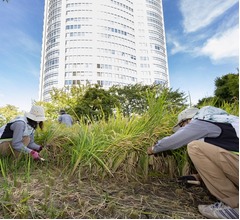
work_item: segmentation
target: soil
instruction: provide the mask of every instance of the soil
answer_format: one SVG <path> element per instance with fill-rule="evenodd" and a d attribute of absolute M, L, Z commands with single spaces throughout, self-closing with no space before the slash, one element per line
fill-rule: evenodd
<path fill-rule="evenodd" d="M 210 204 L 215 202 L 213 197 L 209 193 L 205 187 L 195 186 L 190 187 L 182 186 L 168 179 L 154 179 L 150 182 L 145 183 L 135 182 L 117 182 L 113 181 L 101 182 L 91 182 L 90 186 L 88 182 L 82 182 L 82 185 L 79 190 L 81 191 L 76 200 L 80 199 L 85 204 L 89 205 L 89 209 L 87 213 L 83 215 L 84 212 L 75 215 L 79 218 L 106 218 L 110 219 L 114 218 L 141 219 L 197 219 L 204 218 L 198 211 L 197 206 L 200 204 Z"/>
<path fill-rule="evenodd" d="M 124 180 L 120 178 L 117 179 L 113 178 L 100 181 L 95 178 L 80 178 L 76 176 L 70 178 L 56 173 L 47 173 L 47 171 L 32 173 L 27 183 L 26 180 L 19 180 L 9 179 L 9 183 L 12 183 L 11 194 L 7 199 L 3 190 L 0 194 L 1 201 L 0 214 L 0 218 L 58 218 L 97 219 L 102 218 L 113 219 L 117 218 L 124 219 L 193 219 L 199 219 L 204 218 L 198 211 L 197 206 L 200 204 L 213 204 L 215 200 L 204 186 L 195 186 L 187 187 L 167 178 L 158 178 L 154 177 L 143 183 L 136 180 Z"/>

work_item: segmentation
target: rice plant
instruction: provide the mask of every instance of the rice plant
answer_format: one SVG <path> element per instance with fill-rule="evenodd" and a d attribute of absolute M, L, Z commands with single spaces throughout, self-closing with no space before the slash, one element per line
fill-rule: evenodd
<path fill-rule="evenodd" d="M 108 120 L 93 121 L 89 124 L 79 123 L 70 128 L 64 126 L 59 124 L 55 121 L 46 123 L 44 131 L 36 131 L 36 138 L 39 143 L 48 146 L 41 154 L 47 161 L 48 166 L 54 164 L 61 167 L 72 175 L 77 174 L 82 177 L 89 175 L 101 177 L 110 176 L 123 175 L 127 178 L 135 175 L 146 180 L 148 179 L 149 171 L 149 163 L 153 160 L 146 153 L 147 147 L 151 146 L 159 139 L 172 133 L 172 127 L 177 115 L 177 109 L 166 101 L 166 92 L 156 98 L 156 93 L 149 92 L 148 97 L 149 109 L 144 115 L 133 115 L 130 117 L 124 117 L 119 109 L 116 112 L 116 114 L 108 118 Z M 169 172 L 170 168 L 166 168 L 166 162 L 160 163 L 156 160 L 152 168 L 157 167 L 163 173 Z M 162 156 L 161 160 L 167 159 Z"/>
<path fill-rule="evenodd" d="M 27 155 L 23 155 L 19 158 L 10 157 L 0 158 L 0 183 L 2 187 L 0 206 L 0 218 L 76 218 L 104 218 L 106 213 L 115 213 L 115 218 L 126 218 L 143 216 L 160 217 L 166 216 L 171 217 L 182 216 L 182 212 L 169 213 L 160 216 L 158 211 L 154 210 L 149 211 L 141 208 L 148 195 L 135 201 L 139 206 L 135 207 L 128 198 L 116 189 L 109 192 L 104 187 L 99 189 L 93 184 L 88 186 L 88 192 L 79 193 L 82 187 L 86 187 L 85 181 L 90 185 L 94 180 L 101 184 L 108 180 L 123 182 L 137 181 L 137 190 L 150 179 L 156 178 L 160 180 L 165 178 L 172 179 L 179 175 L 184 175 L 190 173 L 192 169 L 185 147 L 172 151 L 159 153 L 156 157 L 147 155 L 147 147 L 153 146 L 158 140 L 172 134 L 172 128 L 176 122 L 178 113 L 183 109 L 167 101 L 165 92 L 159 96 L 154 93 L 148 93 L 149 110 L 142 115 L 131 115 L 131 117 L 124 117 L 119 108 L 114 115 L 109 117 L 108 120 L 92 121 L 88 125 L 82 122 L 75 124 L 70 128 L 60 124 L 56 121 L 46 121 L 44 131 L 37 130 L 35 134 L 35 142 L 44 145 L 43 151 L 39 154 L 46 160 L 37 162 Z M 231 114 L 238 115 L 238 107 L 224 102 L 222 108 Z M 159 185 L 157 185 L 152 193 L 155 199 L 159 198 L 155 194 L 158 190 Z M 86 201 L 81 197 L 88 198 L 90 190 L 94 196 Z M 132 205 L 121 206 L 121 202 L 126 202 Z M 119 206 L 124 207 L 118 212 Z"/>

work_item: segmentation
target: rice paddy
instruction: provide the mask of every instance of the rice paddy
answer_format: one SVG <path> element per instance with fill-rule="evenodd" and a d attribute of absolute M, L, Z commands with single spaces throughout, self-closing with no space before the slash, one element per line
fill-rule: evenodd
<path fill-rule="evenodd" d="M 134 115 L 128 119 L 118 112 L 107 120 L 103 120 L 86 124 L 80 122 L 69 128 L 63 126 L 54 121 L 46 121 L 44 131 L 37 130 L 35 137 L 35 142 L 46 146 L 40 154 L 46 161 L 34 161 L 26 155 L 19 158 L 10 157 L 0 158 L 0 184 L 2 189 L 0 193 L 0 218 L 15 218 L 19 219 L 26 218 L 76 218 L 80 219 L 105 218 L 151 219 L 158 218 L 196 219 L 203 218 L 198 212 L 197 204 L 209 204 L 215 201 L 204 187 L 194 187 L 188 188 L 177 184 L 175 180 L 177 176 L 187 174 L 194 169 L 188 159 L 185 146 L 177 151 L 160 153 L 157 157 L 147 155 L 146 151 L 147 147 L 151 146 L 158 140 L 172 133 L 172 129 L 180 109 L 174 108 L 161 97 L 155 102 L 150 100 L 149 110 L 143 116 Z M 228 111 L 236 114 L 234 107 L 228 106 Z"/>

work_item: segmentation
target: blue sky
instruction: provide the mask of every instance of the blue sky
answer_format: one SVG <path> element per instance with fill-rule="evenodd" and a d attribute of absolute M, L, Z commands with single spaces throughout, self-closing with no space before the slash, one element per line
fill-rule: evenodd
<path fill-rule="evenodd" d="M 199 99 L 213 95 L 215 79 L 229 73 L 236 73 L 239 66 L 239 9 L 238 0 L 163 0 L 168 57 L 170 80 L 170 84 L 171 88 L 190 94 L 192 103 L 196 104 Z M 29 111 L 33 100 L 38 100 L 39 82 L 41 54 L 42 33 L 43 23 L 44 0 L 11 0 L 7 3 L 0 0 L 0 29 L 1 27 L 0 38 L 0 108 L 9 104 L 16 106 L 21 110 Z"/>

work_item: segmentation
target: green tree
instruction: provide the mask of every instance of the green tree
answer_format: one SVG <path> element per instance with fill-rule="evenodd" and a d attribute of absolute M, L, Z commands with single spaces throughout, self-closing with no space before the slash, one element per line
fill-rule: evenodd
<path fill-rule="evenodd" d="M 171 88 L 164 88 L 163 91 L 165 90 L 167 93 L 166 101 L 172 105 L 176 107 L 181 108 L 184 106 L 186 106 L 187 98 L 187 97 L 184 92 L 180 92 L 179 89 L 175 90 L 175 91 Z"/>
<path fill-rule="evenodd" d="M 126 116 L 130 116 L 132 113 L 141 114 L 146 111 L 147 107 L 147 90 L 151 87 L 149 86 L 143 86 L 139 84 L 134 84 L 136 85 L 130 85 L 122 87 L 120 86 L 114 86 L 109 89 L 111 95 L 115 97 L 119 102 L 119 106 L 121 106 L 122 113 Z"/>
<path fill-rule="evenodd" d="M 50 95 L 51 95 L 52 102 L 56 103 L 55 104 L 59 109 L 64 108 L 68 108 L 73 109 L 82 98 L 86 91 L 88 87 L 82 86 L 73 86 L 71 87 L 65 87 L 61 89 L 57 89 L 55 88 L 51 91 Z"/>
<path fill-rule="evenodd" d="M 209 104 L 214 105 L 212 104 L 219 105 L 215 103 L 218 103 L 218 101 L 216 97 L 207 97 L 205 98 L 200 99 L 202 100 L 198 100 L 197 107 L 202 108 L 200 107 L 207 105 L 211 105 Z"/>
<path fill-rule="evenodd" d="M 89 87 L 86 91 L 82 98 L 80 99 L 78 104 L 77 105 L 74 110 L 76 113 L 80 118 L 84 118 L 85 120 L 90 119 L 96 121 L 104 118 L 108 119 L 109 116 L 113 114 L 113 110 L 118 104 L 118 100 L 110 94 L 108 90 L 106 90 L 102 89 L 99 85 L 93 85 L 93 87 Z"/>
<path fill-rule="evenodd" d="M 65 87 L 61 89 L 53 88 L 53 89 L 50 93 L 52 102 L 45 102 L 41 101 L 35 102 L 35 104 L 43 106 L 45 109 L 45 113 L 47 118 L 50 119 L 55 119 L 58 117 L 60 109 L 64 109 L 76 119 L 77 117 L 76 113 L 74 111 L 76 107 L 81 101 L 86 90 L 89 86 L 74 86 L 70 87 Z"/>
<path fill-rule="evenodd" d="M 239 100 L 239 73 L 235 74 L 234 73 L 230 73 L 221 77 L 217 77 L 215 80 L 215 85 L 214 96 L 212 97 L 206 97 L 198 101 L 197 106 L 200 106 L 205 105 L 209 103 L 215 103 L 213 104 L 217 107 L 221 107 L 221 106 L 224 102 L 233 103 L 237 104 L 238 106 Z"/>
<path fill-rule="evenodd" d="M 147 111 L 149 107 L 148 98 L 149 91 L 155 94 L 155 98 L 159 97 L 162 93 L 167 94 L 166 101 L 170 105 L 175 108 L 176 107 L 180 108 L 184 106 L 186 101 L 186 97 L 184 93 L 177 91 L 179 90 L 174 91 L 161 85 L 144 85 L 138 84 L 121 87 L 122 86 L 112 86 L 109 90 L 105 90 L 98 85 L 91 85 L 83 86 L 66 87 L 62 89 L 53 89 L 51 96 L 52 102 L 44 103 L 46 102 L 37 102 L 38 105 L 45 107 L 46 117 L 54 120 L 58 115 L 59 110 L 63 108 L 78 119 L 83 118 L 86 122 L 88 119 L 93 120 L 98 120 L 103 118 L 107 119 L 113 113 L 116 108 L 120 109 L 124 116 L 130 117 L 133 113 L 140 115 Z"/>
<path fill-rule="evenodd" d="M 17 107 L 16 107 L 12 105 L 6 105 L 5 107 L 1 107 L 0 110 L 0 126 L 8 122 L 15 117 L 21 114 L 23 114 L 23 112 L 20 112 Z"/>
<path fill-rule="evenodd" d="M 232 103 L 239 99 L 239 74 L 236 74 L 230 73 L 221 77 L 216 78 L 215 83 L 216 88 L 214 93 L 216 97 L 218 97 L 220 101 L 226 101 L 230 103 Z"/>
<path fill-rule="evenodd" d="M 171 103 L 171 105 L 176 107 L 180 107 L 184 106 L 186 101 L 186 97 L 184 93 L 183 92 L 179 92 L 179 90 L 173 91 L 173 90 L 161 85 L 146 85 L 137 84 L 133 85 L 130 85 L 122 87 L 118 86 L 114 86 L 110 88 L 110 93 L 116 97 L 119 101 L 122 111 L 125 116 L 129 116 L 133 113 L 139 114 L 140 115 L 148 110 L 148 92 L 152 92 L 156 94 L 156 98 L 162 94 L 162 93 L 167 94 L 166 101 L 166 102 Z"/>

